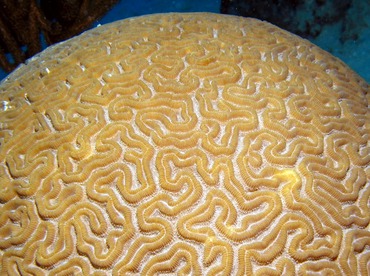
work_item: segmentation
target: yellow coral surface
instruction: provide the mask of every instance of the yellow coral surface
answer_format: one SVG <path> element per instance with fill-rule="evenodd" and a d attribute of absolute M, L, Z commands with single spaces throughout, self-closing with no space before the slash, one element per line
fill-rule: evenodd
<path fill-rule="evenodd" d="M 323 275 L 370 275 L 370 143 L 369 86 L 343 63 L 307 41 L 260 20 L 205 13 L 189 14 L 160 14 L 128 19 L 97 28 L 46 50 L 13 73 L 0 87 L 0 275 L 152 275 L 156 274 L 203 275 L 302 275 L 319 273 Z"/>

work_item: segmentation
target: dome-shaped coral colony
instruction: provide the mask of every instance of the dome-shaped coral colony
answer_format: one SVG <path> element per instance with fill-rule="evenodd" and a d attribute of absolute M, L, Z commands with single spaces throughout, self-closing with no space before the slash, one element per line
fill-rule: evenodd
<path fill-rule="evenodd" d="M 324 273 L 339 275 L 368 275 L 370 259 L 369 198 L 370 191 L 369 86 L 340 61 L 308 42 L 270 24 L 256 20 L 222 15 L 200 13 L 196 14 L 161 14 L 128 19 L 94 29 L 68 41 L 48 49 L 20 68 L 1 84 L 0 139 L 0 255 L 2 275 L 60 275 L 82 273 L 86 275 L 178 273 L 198 275 L 232 274 L 277 275 Z"/>

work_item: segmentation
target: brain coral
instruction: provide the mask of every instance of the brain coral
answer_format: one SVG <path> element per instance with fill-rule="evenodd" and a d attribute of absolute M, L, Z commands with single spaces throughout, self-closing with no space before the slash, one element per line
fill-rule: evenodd
<path fill-rule="evenodd" d="M 301 274 L 369 275 L 370 265 L 370 144 L 369 86 L 343 63 L 307 41 L 267 23 L 252 19 L 204 13 L 194 14 L 160 14 L 128 19 L 97 28 L 46 50 L 13 73 L 0 85 L 0 267 L 1 275 L 76 275 L 182 274 L 203 275 L 288 275 Z"/>

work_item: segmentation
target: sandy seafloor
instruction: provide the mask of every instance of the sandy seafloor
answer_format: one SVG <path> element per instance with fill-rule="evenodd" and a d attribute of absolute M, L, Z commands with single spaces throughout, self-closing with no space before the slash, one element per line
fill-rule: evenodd
<path fill-rule="evenodd" d="M 359 33 L 359 29 L 354 28 L 358 35 L 357 40 L 348 40 L 343 43 L 340 40 L 341 27 L 340 23 L 325 26 L 319 36 L 311 41 L 313 43 L 330 52 L 335 56 L 339 58 L 365 79 L 370 84 L 370 3 L 364 6 L 365 10 L 361 10 L 362 14 L 350 14 L 355 17 L 358 16 L 362 25 Z M 130 17 L 156 13 L 173 12 L 211 12 L 220 13 L 220 0 L 178 0 L 174 1 L 170 0 L 136 0 L 132 1 L 124 0 L 120 0 L 118 4 L 100 20 L 95 23 L 92 27 L 94 27 L 118 20 Z M 6 73 L 0 70 L 0 80 L 6 76 Z M 353 0 L 356 1 L 369 1 L 367 0 Z"/>

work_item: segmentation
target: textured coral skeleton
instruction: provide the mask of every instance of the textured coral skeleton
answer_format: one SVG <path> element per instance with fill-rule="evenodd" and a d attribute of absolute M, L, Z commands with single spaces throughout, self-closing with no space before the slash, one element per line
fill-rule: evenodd
<path fill-rule="evenodd" d="M 341 275 L 369 275 L 370 219 L 369 201 L 370 193 L 370 113 L 368 109 L 369 85 L 339 60 L 305 40 L 260 20 L 204 13 L 196 14 L 161 14 L 128 19 L 95 29 L 48 49 L 14 72 L 0 87 L 0 189 L 0 274 L 45 275 L 67 274 L 102 275 L 155 275 L 163 273 L 194 275 L 303 275 L 318 273 Z"/>

